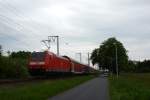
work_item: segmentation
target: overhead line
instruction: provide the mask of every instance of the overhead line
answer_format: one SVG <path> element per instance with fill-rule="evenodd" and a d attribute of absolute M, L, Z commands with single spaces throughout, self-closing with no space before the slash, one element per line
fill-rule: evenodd
<path fill-rule="evenodd" d="M 19 15 L 17 9 L 9 4 L 8 2 L 5 1 L 6 3 L 5 4 L 4 3 L 2 4 L 3 7 L 7 8 L 9 12 L 9 11 L 17 17 L 22 19 L 27 19 L 27 17 L 24 17 L 23 15 L 20 14 Z M 32 30 L 31 29 L 29 29 L 29 26 L 28 29 L 24 27 L 24 25 L 20 24 L 19 22 L 18 25 L 20 25 L 23 29 L 31 31 L 34 35 L 38 36 L 38 34 L 35 34 L 35 29 L 33 27 Z M 37 32 L 40 32 L 40 31 L 37 31 L 37 29 L 36 29 Z M 13 11 L 16 11 L 16 12 Z M 31 20 L 31 19 L 28 19 Z M 3 1 L 4 2 L 4 1 Z M 6 3 L 7 3 L 7 4 Z M 10 8 L 11 8 L 11 9 Z M 17 12 L 17 13 L 16 12 Z M 16 22 L 17 23 L 17 22 Z M 27 27 L 27 26 L 26 26 Z M 31 28 L 31 27 L 30 27 Z M 33 31 L 34 30 L 34 31 Z"/>

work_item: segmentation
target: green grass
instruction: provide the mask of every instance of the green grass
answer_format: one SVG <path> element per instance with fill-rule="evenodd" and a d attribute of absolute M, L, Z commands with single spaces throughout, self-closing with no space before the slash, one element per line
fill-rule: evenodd
<path fill-rule="evenodd" d="M 118 79 L 114 76 L 109 77 L 109 84 L 110 92 L 111 100 L 150 100 L 150 74 L 124 74 L 120 75 Z"/>
<path fill-rule="evenodd" d="M 67 79 L 52 80 L 48 80 L 36 82 L 25 83 L 21 83 L 12 85 L 1 85 L 0 88 L 0 100 L 45 100 L 52 96 L 53 96 L 59 93 L 71 88 L 84 82 L 93 78 L 95 76 L 90 76 L 90 75 L 88 76 L 80 76 Z"/>

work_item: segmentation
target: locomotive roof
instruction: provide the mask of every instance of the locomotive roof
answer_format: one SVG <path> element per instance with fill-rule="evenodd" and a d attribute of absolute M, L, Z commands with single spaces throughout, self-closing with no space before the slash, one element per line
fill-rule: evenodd
<path fill-rule="evenodd" d="M 62 59 L 67 60 L 69 60 L 67 58 L 60 56 L 59 56 L 54 53 L 49 51 L 37 52 L 36 52 L 35 51 L 31 53 L 44 53 L 54 56 L 55 56 Z"/>

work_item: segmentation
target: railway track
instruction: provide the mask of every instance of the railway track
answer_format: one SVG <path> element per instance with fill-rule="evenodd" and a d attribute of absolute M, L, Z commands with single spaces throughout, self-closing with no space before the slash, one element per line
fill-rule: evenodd
<path fill-rule="evenodd" d="M 31 77 L 23 79 L 0 79 L 0 85 L 6 84 L 10 84 L 21 83 L 34 82 L 35 81 L 36 82 L 44 80 L 54 80 L 63 79 L 70 78 L 78 75 L 71 75 L 69 76 L 65 75 L 63 76 L 48 76 L 50 77 L 45 76 L 41 76 Z"/>
<path fill-rule="evenodd" d="M 31 78 L 19 79 L 0 79 L 0 85 L 3 84 L 7 84 L 18 83 L 29 82 L 39 80 L 46 80 L 46 78 L 42 77 L 29 77 Z"/>

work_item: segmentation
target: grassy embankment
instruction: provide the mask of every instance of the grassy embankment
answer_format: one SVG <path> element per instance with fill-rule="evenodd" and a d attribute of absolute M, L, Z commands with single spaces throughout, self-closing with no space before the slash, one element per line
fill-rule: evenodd
<path fill-rule="evenodd" d="M 120 75 L 118 79 L 114 77 L 113 76 L 109 78 L 110 93 L 111 99 L 112 100 L 150 100 L 150 73 L 148 74 L 126 74 Z"/>
<path fill-rule="evenodd" d="M 93 78 L 95 77 L 93 76 L 90 75 L 86 76 L 78 76 L 66 79 L 50 80 L 41 81 L 37 82 L 24 83 L 20 83 L 11 85 L 1 85 L 0 88 L 0 100 L 45 100 L 52 96 L 53 96 L 57 94 L 73 87 Z"/>

